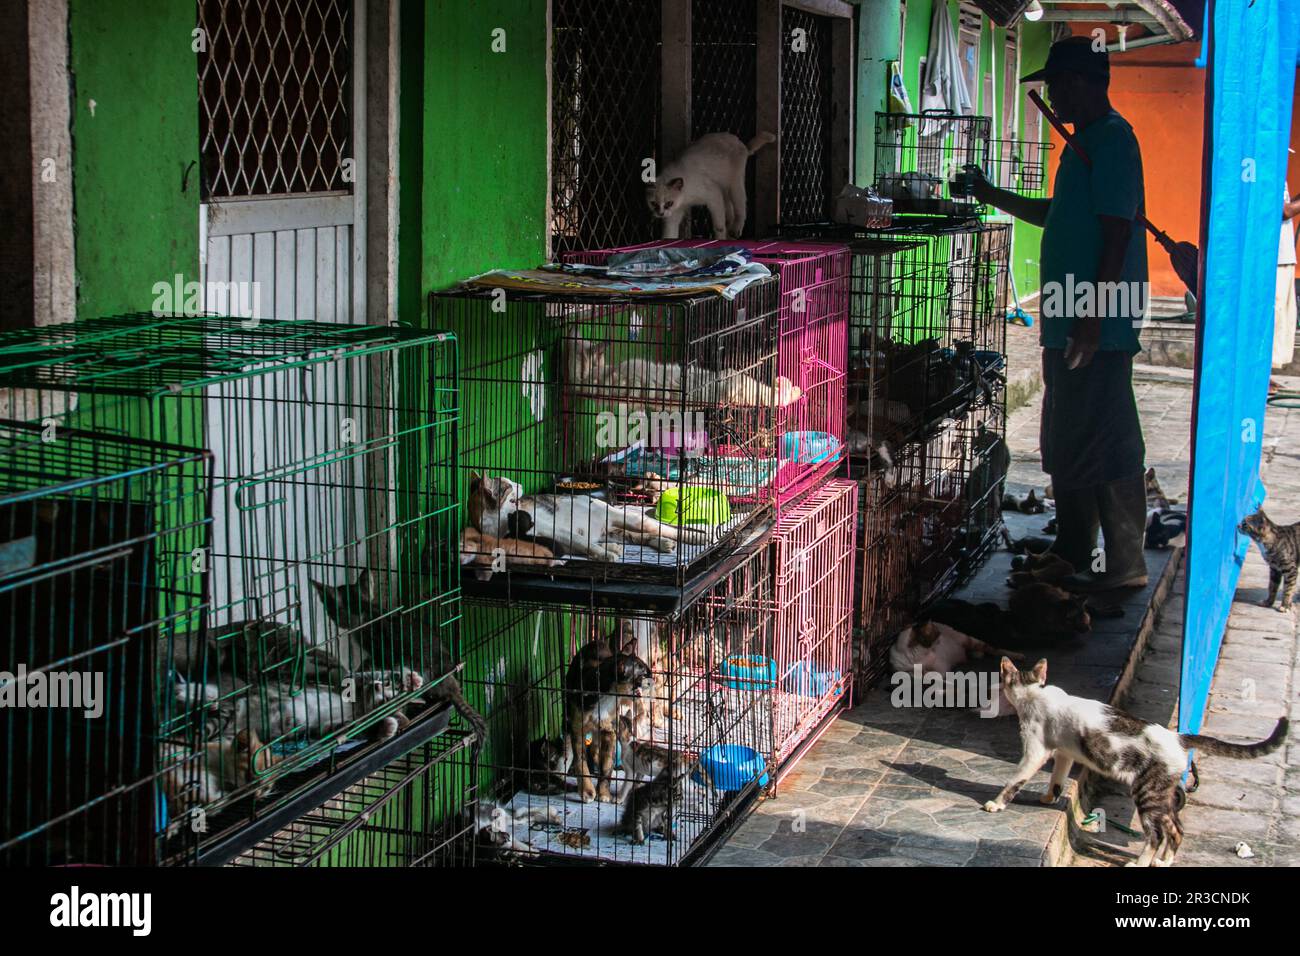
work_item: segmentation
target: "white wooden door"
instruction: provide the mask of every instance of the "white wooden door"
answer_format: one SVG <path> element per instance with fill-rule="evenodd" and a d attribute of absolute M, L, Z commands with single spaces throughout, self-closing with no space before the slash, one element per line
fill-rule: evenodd
<path fill-rule="evenodd" d="M 200 0 L 200 27 L 208 33 L 209 55 L 199 57 L 205 199 L 200 208 L 200 265 L 205 311 L 248 318 L 346 323 L 365 322 L 365 3 L 358 0 L 310 0 L 294 6 L 272 0 Z M 213 554 L 210 625 L 263 617 L 297 625 L 313 644 L 325 639 L 330 631 L 309 581 L 344 585 L 355 578 L 364 512 L 362 468 L 359 458 L 334 455 L 345 419 L 366 420 L 364 369 L 353 361 L 292 369 L 230 381 L 207 390 L 205 438 L 214 455 Z"/>

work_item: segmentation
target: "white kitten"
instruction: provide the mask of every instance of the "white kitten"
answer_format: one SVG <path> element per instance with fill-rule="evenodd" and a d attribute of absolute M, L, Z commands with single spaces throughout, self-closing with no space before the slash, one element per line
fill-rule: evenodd
<path fill-rule="evenodd" d="M 655 217 L 662 220 L 662 239 L 678 239 L 680 222 L 694 206 L 706 206 L 709 211 L 715 239 L 738 238 L 743 231 L 747 214 L 745 175 L 748 157 L 776 139 L 773 134 L 765 132 L 757 135 L 747 145 L 731 133 L 710 133 L 699 138 L 672 162 L 660 170 L 655 181 L 646 186 L 647 203 Z"/>

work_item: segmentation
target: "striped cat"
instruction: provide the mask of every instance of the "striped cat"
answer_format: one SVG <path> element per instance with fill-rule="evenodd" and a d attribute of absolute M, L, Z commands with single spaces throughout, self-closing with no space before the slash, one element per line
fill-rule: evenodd
<path fill-rule="evenodd" d="M 1282 592 L 1282 601 L 1277 610 L 1284 613 L 1290 611 L 1297 586 L 1298 569 L 1300 565 L 1300 523 L 1279 525 L 1272 521 L 1261 508 L 1254 513 L 1244 518 L 1238 530 L 1256 543 L 1269 568 L 1269 584 L 1266 598 L 1260 604 L 1265 607 L 1272 607 L 1280 585 Z"/>

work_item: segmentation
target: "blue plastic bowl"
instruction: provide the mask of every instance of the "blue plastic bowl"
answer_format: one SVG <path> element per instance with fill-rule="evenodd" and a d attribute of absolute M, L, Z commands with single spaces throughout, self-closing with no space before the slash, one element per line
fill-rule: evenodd
<path fill-rule="evenodd" d="M 836 458 L 840 452 L 840 442 L 833 434 L 815 431 L 786 432 L 781 437 L 780 459 L 803 464 L 818 464 Z"/>
<path fill-rule="evenodd" d="M 732 689 L 751 691 L 775 686 L 777 677 L 777 666 L 773 659 L 760 655 L 732 655 L 721 661 L 720 670 L 726 686 Z"/>
<path fill-rule="evenodd" d="M 762 755 L 752 748 L 733 744 L 721 744 L 705 749 L 699 756 L 699 768 L 692 775 L 695 782 L 704 785 L 711 783 L 716 790 L 732 792 L 741 790 L 753 780 L 758 779 L 760 787 L 768 785 L 769 780 Z"/>
<path fill-rule="evenodd" d="M 818 671 L 809 662 L 800 662 L 786 677 L 783 682 L 783 688 L 786 692 L 803 696 L 822 697 L 834 689 L 838 693 L 842 692 L 842 676 L 839 670 Z"/>

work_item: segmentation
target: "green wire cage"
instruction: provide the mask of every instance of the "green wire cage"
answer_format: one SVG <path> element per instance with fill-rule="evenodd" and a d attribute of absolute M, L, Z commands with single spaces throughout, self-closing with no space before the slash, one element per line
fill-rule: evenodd
<path fill-rule="evenodd" d="M 0 335 L 0 415 L 25 423 L 14 430 L 40 441 L 25 463 L 0 462 L 0 541 L 35 538 L 35 550 L 22 573 L 39 580 L 75 556 L 48 551 L 63 540 L 38 519 L 71 514 L 84 527 L 109 526 L 150 542 L 125 567 L 133 613 L 107 615 L 96 568 L 44 594 L 0 565 L 0 586 L 11 586 L 0 624 L 18 638 L 5 643 L 8 657 L 52 670 L 68 663 L 69 653 L 110 647 L 133 668 L 114 691 L 125 738 L 114 746 L 133 750 L 146 819 L 108 849 L 62 834 L 81 797 L 34 802 L 33 792 L 65 793 L 84 768 L 70 740 L 45 742 L 50 762 L 21 794 L 11 773 L 3 797 L 27 808 L 6 820 L 0 843 L 32 862 L 192 862 L 217 843 L 233 855 L 249 820 L 294 812 L 353 782 L 447 726 L 446 701 L 462 701 L 454 678 L 459 622 L 456 471 L 458 404 L 456 337 L 424 330 L 289 321 L 135 314 Z M 59 464 L 56 455 L 71 442 L 90 449 L 121 446 L 136 456 L 120 465 L 83 449 L 91 464 Z M 84 467 L 102 483 L 99 495 L 59 490 Z M 9 720 L 7 767 L 24 762 L 36 740 L 16 737 Z M 84 802 L 100 802 L 116 784 L 88 782 Z M 84 550 L 106 546 L 93 536 L 67 545 Z M 139 468 L 154 484 L 140 491 Z M 53 597 L 59 613 L 41 613 Z"/>

